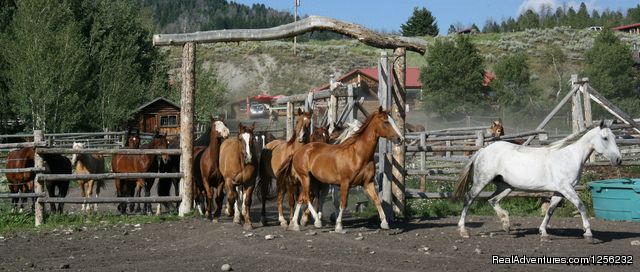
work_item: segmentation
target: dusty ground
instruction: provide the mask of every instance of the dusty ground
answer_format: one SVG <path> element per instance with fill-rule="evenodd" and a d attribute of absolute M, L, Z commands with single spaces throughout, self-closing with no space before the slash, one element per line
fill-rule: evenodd
<path fill-rule="evenodd" d="M 640 246 L 632 246 L 631 241 L 640 239 L 640 223 L 591 220 L 595 237 L 601 241 L 588 245 L 581 237 L 580 220 L 576 218 L 552 218 L 551 241 L 541 242 L 537 234 L 537 228 L 542 218 L 512 218 L 515 234 L 509 235 L 501 231 L 496 218 L 471 216 L 469 226 L 471 238 L 463 239 L 458 236 L 456 226 L 457 218 L 412 220 L 408 222 L 392 224 L 392 231 L 377 231 L 377 222 L 349 217 L 345 223 L 348 234 L 331 233 L 331 225 L 321 229 L 306 227 L 300 232 L 286 231 L 275 225 L 263 227 L 257 222 L 255 231 L 247 232 L 227 219 L 217 224 L 198 218 L 174 222 L 155 223 L 138 226 L 126 225 L 59 230 L 27 235 L 17 235 L 0 239 L 0 270 L 54 270 L 64 268 L 79 271 L 220 271 L 222 264 L 230 264 L 234 271 L 423 271 L 427 270 L 490 271 L 514 270 L 525 271 L 547 270 L 560 271 L 599 271 L 603 269 L 615 271 L 637 271 L 640 266 Z M 513 254 L 532 256 L 559 256 L 585 257 L 594 254 L 632 255 L 634 264 L 630 266 L 598 266 L 536 265 L 491 265 L 492 255 L 508 256 Z M 274 235 L 274 239 L 266 240 L 265 235 Z M 272 221 L 277 217 L 273 214 L 269 214 Z M 259 210 L 253 209 L 255 215 Z"/>

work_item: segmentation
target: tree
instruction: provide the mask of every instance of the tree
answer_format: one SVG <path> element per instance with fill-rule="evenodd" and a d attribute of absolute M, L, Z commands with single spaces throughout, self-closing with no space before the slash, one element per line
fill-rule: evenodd
<path fill-rule="evenodd" d="M 563 78 L 564 72 L 564 65 L 567 59 L 565 55 L 560 47 L 556 45 L 551 45 L 543 50 L 542 61 L 543 64 L 553 69 L 557 76 L 558 82 L 558 89 L 556 93 L 556 99 L 560 99 L 559 98 L 562 92 L 562 87 L 566 84 Z"/>
<path fill-rule="evenodd" d="M 474 23 L 473 25 L 472 23 L 471 29 L 472 33 L 480 33 L 480 31 L 477 25 Z"/>
<path fill-rule="evenodd" d="M 604 29 L 595 39 L 593 47 L 585 53 L 585 63 L 586 61 L 585 73 L 590 79 L 590 84 L 607 98 L 617 103 L 619 107 L 631 113 L 638 113 L 640 97 L 637 92 L 638 74 L 634 67 L 634 63 L 630 48 L 619 39 L 611 29 Z"/>
<path fill-rule="evenodd" d="M 68 131 L 80 125 L 82 112 L 76 109 L 82 104 L 83 98 L 88 95 L 87 72 L 89 65 L 87 49 L 78 24 L 75 20 L 67 1 L 25 0 L 17 2 L 17 7 L 11 23 L 11 41 L 7 46 L 7 63 L 10 68 L 8 72 L 10 87 L 9 95 L 16 108 L 16 112 L 31 125 L 32 129 L 41 129 L 51 132 Z"/>
<path fill-rule="evenodd" d="M 627 22 L 630 23 L 636 23 L 640 22 L 640 4 L 639 4 L 634 8 L 632 8 L 628 9 L 627 14 Z"/>
<path fill-rule="evenodd" d="M 534 10 L 528 9 L 518 17 L 518 21 L 517 22 L 520 29 L 532 29 L 537 28 L 539 27 L 540 19 L 538 15 Z"/>
<path fill-rule="evenodd" d="M 425 91 L 424 101 L 427 108 L 435 111 L 447 118 L 455 118 L 463 116 L 484 108 L 486 103 L 481 89 L 483 81 L 483 59 L 476 47 L 472 44 L 469 37 L 465 35 L 458 35 L 454 41 L 437 40 L 428 47 L 426 59 L 428 65 L 422 68 L 420 77 Z"/>
<path fill-rule="evenodd" d="M 17 4 L 13 1 L 2 1 L 0 4 L 0 134 L 9 134 L 11 126 L 9 126 L 9 120 L 15 120 L 15 114 L 11 106 L 9 95 L 9 81 L 7 73 L 9 69 L 6 59 L 5 53 L 9 52 L 3 47 L 9 44 L 6 43 L 9 39 L 10 34 L 8 33 L 10 24 Z"/>
<path fill-rule="evenodd" d="M 456 28 L 452 23 L 448 29 L 447 35 L 448 33 L 448 35 L 452 34 L 456 34 L 457 33 L 457 29 Z"/>
<path fill-rule="evenodd" d="M 426 36 L 424 35 L 434 36 L 438 35 L 439 30 L 435 19 L 429 10 L 425 8 L 421 8 L 415 7 L 412 15 L 405 24 L 401 24 L 401 34 L 404 36 Z"/>
<path fill-rule="evenodd" d="M 576 15 L 576 24 L 575 26 L 579 28 L 584 28 L 589 26 L 592 25 L 591 18 L 588 11 L 585 3 L 581 2 L 579 9 Z"/>
<path fill-rule="evenodd" d="M 502 107 L 516 113 L 530 113 L 538 109 L 541 99 L 540 92 L 531 87 L 530 80 L 530 69 L 528 64 L 526 55 L 520 54 L 509 55 L 502 58 L 495 64 L 496 82 L 494 83 L 498 104 Z"/>

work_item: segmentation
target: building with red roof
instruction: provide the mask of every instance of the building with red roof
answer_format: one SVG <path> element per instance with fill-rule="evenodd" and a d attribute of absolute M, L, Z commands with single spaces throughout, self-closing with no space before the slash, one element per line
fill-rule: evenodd
<path fill-rule="evenodd" d="M 614 27 L 613 26 L 612 30 L 627 32 L 633 34 L 640 34 L 640 23 L 636 23 L 634 24 L 620 26 Z"/>

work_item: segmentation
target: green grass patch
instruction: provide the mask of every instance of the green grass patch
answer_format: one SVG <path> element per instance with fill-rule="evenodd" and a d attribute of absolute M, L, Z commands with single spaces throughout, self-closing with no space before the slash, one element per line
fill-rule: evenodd
<path fill-rule="evenodd" d="M 35 227 L 35 217 L 33 212 L 27 212 L 19 213 L 11 211 L 11 205 L 7 203 L 0 203 L 0 235 L 10 235 L 15 233 L 32 232 L 63 228 L 75 228 L 101 226 L 101 227 L 112 226 L 120 224 L 135 224 L 156 223 L 168 221 L 177 221 L 183 219 L 175 214 L 169 214 L 157 216 L 153 215 L 117 215 L 109 213 L 79 214 L 45 214 L 44 224 L 39 227 Z M 189 215 L 183 218 L 193 217 Z"/>

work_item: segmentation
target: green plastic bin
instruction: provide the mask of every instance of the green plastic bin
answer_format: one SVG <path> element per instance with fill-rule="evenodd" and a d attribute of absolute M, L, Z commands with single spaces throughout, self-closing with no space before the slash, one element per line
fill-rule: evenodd
<path fill-rule="evenodd" d="M 600 219 L 618 221 L 633 221 L 640 222 L 640 179 L 623 179 L 616 179 L 600 180 L 587 183 L 592 190 L 592 199 L 596 217 Z"/>

